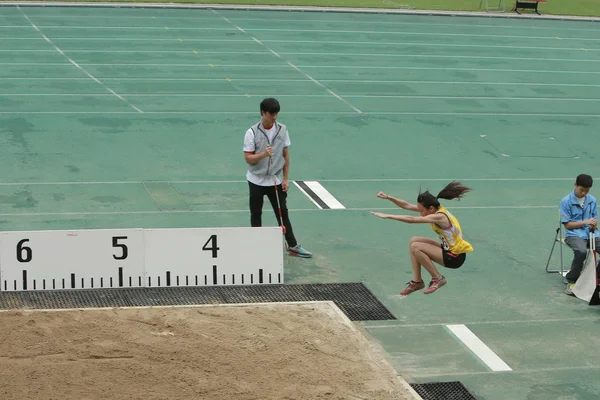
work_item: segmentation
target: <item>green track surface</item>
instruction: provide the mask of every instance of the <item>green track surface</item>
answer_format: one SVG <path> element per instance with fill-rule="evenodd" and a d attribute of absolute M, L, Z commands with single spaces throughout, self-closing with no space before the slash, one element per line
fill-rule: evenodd
<path fill-rule="evenodd" d="M 543 272 L 558 222 L 558 201 L 572 190 L 575 175 L 584 172 L 596 175 L 600 164 L 596 150 L 600 111 L 600 26 L 587 22 L 404 15 L 208 10 L 1 7 L 0 16 L 0 229 L 6 230 L 249 226 L 242 141 L 245 130 L 259 119 L 258 106 L 263 96 L 277 96 L 283 105 L 279 118 L 291 131 L 292 180 L 317 180 L 347 208 L 321 211 L 293 185 L 290 190 L 289 207 L 295 232 L 303 245 L 316 254 L 313 259 L 285 258 L 286 282 L 364 282 L 397 317 L 396 321 L 366 322 L 366 330 L 382 344 L 397 372 L 411 382 L 461 380 L 480 400 L 597 399 L 600 395 L 599 310 L 564 294 L 559 276 Z M 466 237 L 475 247 L 460 270 L 444 270 L 449 284 L 430 296 L 420 292 L 402 299 L 398 294 L 411 276 L 407 243 L 413 235 L 435 238 L 430 228 L 376 219 L 368 211 L 401 212 L 374 195 L 380 190 L 414 202 L 420 186 L 436 193 L 452 179 L 459 179 L 474 189 L 462 202 L 445 202 L 460 220 Z M 465 324 L 513 369 L 509 372 L 493 372 L 447 331 L 446 324 Z M 61 55 L 26 19 L 22 12 L 65 54 Z M 265 205 L 264 224 L 275 225 L 275 217 Z M 567 2 L 554 1 L 544 5 L 544 12 Z"/>

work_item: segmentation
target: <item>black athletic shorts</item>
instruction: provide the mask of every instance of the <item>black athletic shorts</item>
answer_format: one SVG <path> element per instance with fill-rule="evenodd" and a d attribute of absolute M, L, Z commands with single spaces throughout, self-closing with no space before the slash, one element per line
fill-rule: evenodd
<path fill-rule="evenodd" d="M 466 258 L 466 253 L 458 254 L 459 255 L 449 252 L 448 250 L 444 250 L 443 245 L 442 248 L 444 266 L 452 269 L 456 269 L 462 266 Z"/>

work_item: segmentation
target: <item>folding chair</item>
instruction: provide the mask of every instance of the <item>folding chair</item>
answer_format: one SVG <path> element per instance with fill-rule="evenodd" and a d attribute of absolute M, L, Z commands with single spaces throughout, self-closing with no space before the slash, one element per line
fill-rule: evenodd
<path fill-rule="evenodd" d="M 499 0 L 497 6 L 493 7 L 489 5 L 490 0 L 482 0 L 480 2 L 480 8 L 482 7 L 483 1 L 485 1 L 485 8 L 487 12 L 492 11 L 500 11 L 505 12 L 506 10 L 505 0 Z"/>
<path fill-rule="evenodd" d="M 558 220 L 559 225 L 557 229 L 556 228 L 556 233 L 547 263 L 545 269 L 547 273 L 561 273 L 562 279 L 565 284 L 567 283 L 566 276 L 569 270 L 564 268 L 563 253 L 563 245 L 567 246 L 562 235 L 562 230 L 563 226 L 560 220 L 560 214 L 559 217 L 559 222 Z M 560 269 L 549 269 L 550 262 L 556 245 L 559 242 L 560 258 Z"/>

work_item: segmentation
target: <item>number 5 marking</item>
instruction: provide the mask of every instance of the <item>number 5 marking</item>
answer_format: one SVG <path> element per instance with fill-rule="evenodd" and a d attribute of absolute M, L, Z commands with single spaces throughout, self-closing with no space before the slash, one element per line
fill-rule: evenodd
<path fill-rule="evenodd" d="M 117 237 L 112 237 L 112 247 L 118 247 L 122 249 L 122 254 L 119 258 L 118 256 L 113 254 L 113 258 L 117 260 L 123 260 L 127 258 L 128 254 L 128 249 L 126 245 L 121 243 L 118 243 L 119 240 L 124 239 L 122 240 L 127 239 L 127 236 L 115 236 Z"/>

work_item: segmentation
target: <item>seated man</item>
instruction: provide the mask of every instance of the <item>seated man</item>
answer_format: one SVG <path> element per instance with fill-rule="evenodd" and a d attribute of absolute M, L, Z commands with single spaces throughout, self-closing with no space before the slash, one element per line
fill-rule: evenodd
<path fill-rule="evenodd" d="M 582 271 L 589 245 L 589 237 L 590 229 L 595 230 L 594 235 L 597 252 L 600 251 L 600 240 L 598 232 L 596 229 L 598 222 L 598 207 L 596 198 L 589 194 L 590 189 L 593 183 L 592 177 L 585 174 L 580 174 L 576 179 L 574 191 L 562 199 L 560 203 L 561 223 L 566 227 L 565 243 L 573 250 L 574 254 L 570 270 L 566 276 L 568 282 L 566 290 L 566 294 L 573 295 L 572 290 Z"/>

